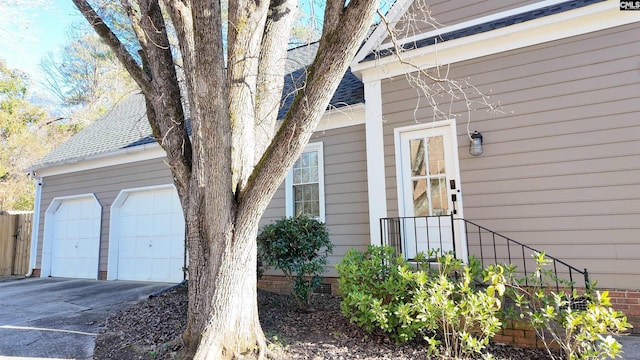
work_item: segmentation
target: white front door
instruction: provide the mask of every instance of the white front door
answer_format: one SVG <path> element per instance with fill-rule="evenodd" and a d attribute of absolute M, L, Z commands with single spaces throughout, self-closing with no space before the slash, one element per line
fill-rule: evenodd
<path fill-rule="evenodd" d="M 463 258 L 461 237 L 453 236 L 456 231 L 449 215 L 457 215 L 461 210 L 458 201 L 453 201 L 452 195 L 459 201 L 457 174 L 459 169 L 455 153 L 455 142 L 451 125 L 400 131 L 398 138 L 400 143 L 398 158 L 399 174 L 400 224 L 403 254 L 408 259 L 413 259 L 419 251 L 426 253 L 430 250 L 437 250 L 441 252 L 455 251 Z"/>

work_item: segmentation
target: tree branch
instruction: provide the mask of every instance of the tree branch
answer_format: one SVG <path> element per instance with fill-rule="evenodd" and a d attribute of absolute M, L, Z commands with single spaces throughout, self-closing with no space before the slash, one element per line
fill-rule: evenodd
<path fill-rule="evenodd" d="M 197 183 L 192 185 L 203 188 L 204 195 L 205 211 L 217 214 L 228 214 L 230 208 L 234 207 L 235 201 L 232 191 L 232 181 L 229 171 L 232 167 L 231 158 L 231 128 L 229 117 L 222 34 L 221 10 L 219 1 L 197 1 L 192 4 L 192 9 L 194 49 L 208 49 L 208 51 L 198 51 L 193 54 L 193 92 L 190 97 L 192 122 L 195 126 L 193 136 L 197 162 L 195 171 L 204 173 L 203 179 L 215 179 L 215 184 Z M 206 230 L 210 233 L 225 231 L 218 226 L 224 223 L 225 219 L 220 218 L 217 224 L 207 224 Z"/>
<path fill-rule="evenodd" d="M 284 84 L 288 43 L 281 39 L 290 39 L 292 26 L 295 19 L 295 12 L 298 0 L 272 0 L 269 9 L 262 41 L 262 49 L 260 53 L 256 91 L 256 102 L 255 106 L 256 120 L 255 127 L 256 131 L 255 152 L 256 160 L 261 157 L 275 131 L 275 127 Z"/>
<path fill-rule="evenodd" d="M 400 64 L 406 68 L 405 76 L 408 82 L 417 92 L 417 102 L 413 112 L 416 118 L 421 105 L 421 98 L 425 98 L 432 109 L 434 120 L 441 119 L 449 119 L 455 115 L 452 108 L 455 100 L 463 100 L 467 114 L 467 135 L 471 139 L 470 123 L 471 119 L 471 113 L 474 109 L 474 105 L 485 107 L 492 112 L 497 112 L 500 104 L 494 104 L 489 101 L 490 97 L 482 92 L 475 86 L 465 79 L 461 80 L 449 78 L 449 66 L 440 64 L 437 57 L 437 41 L 434 45 L 436 49 L 436 64 L 426 68 L 406 59 L 403 55 L 407 50 L 398 35 L 406 37 L 408 31 L 413 30 L 410 26 L 418 21 L 412 13 L 411 18 L 402 21 L 407 28 L 398 31 L 378 9 L 378 14 L 389 35 L 392 46 L 390 50 Z M 437 29 L 440 24 L 432 18 L 427 4 L 422 1 L 413 4 L 417 11 L 424 16 L 423 22 Z M 442 109 L 439 102 L 444 94 L 450 96 L 449 109 Z"/>
<path fill-rule="evenodd" d="M 144 33 L 139 24 L 141 23 L 141 18 L 140 14 L 131 4 L 129 0 L 121 0 L 121 3 L 124 9 L 130 20 L 131 25 L 133 30 L 143 49 L 146 49 L 147 43 Z"/>
<path fill-rule="evenodd" d="M 228 98 L 231 123 L 232 145 L 233 180 L 232 191 L 236 192 L 242 189 L 250 175 L 255 164 L 254 149 L 246 146 L 246 144 L 255 144 L 255 126 L 256 116 L 255 112 L 256 90 L 256 84 L 263 36 L 269 5 L 268 1 L 237 0 L 229 2 L 229 20 L 227 46 L 227 68 Z"/>
<path fill-rule="evenodd" d="M 86 0 L 73 0 L 74 4 L 101 38 L 112 50 L 140 88 L 146 94 L 152 94 L 154 90 L 151 84 L 150 78 L 148 77 L 121 42 L 108 26 L 104 23 L 102 19 Z"/>
<path fill-rule="evenodd" d="M 342 17 L 343 12 L 345 8 L 345 0 L 330 0 L 326 2 L 325 8 L 325 12 L 323 24 L 323 29 L 322 38 L 325 38 L 325 34 L 335 31 Z"/>
<path fill-rule="evenodd" d="M 192 85 L 194 81 L 193 76 L 193 66 L 194 61 L 193 57 L 194 49 L 193 20 L 191 10 L 191 1 L 187 0 L 164 0 L 165 7 L 167 8 L 177 35 L 181 55 L 183 64 L 185 80 L 187 85 L 187 89 L 189 94 L 193 94 L 193 89 Z M 190 95 L 189 98 L 193 97 Z"/>
<path fill-rule="evenodd" d="M 261 213 L 266 209 L 268 202 L 262 201 L 265 193 L 273 194 L 279 186 L 289 169 L 301 154 L 325 111 L 333 94 L 349 66 L 368 30 L 378 6 L 378 0 L 352 0 L 345 10 L 349 12 L 348 16 L 341 16 L 334 31 L 324 30 L 316 57 L 307 72 L 306 85 L 300 90 L 281 125 L 251 176 L 245 192 L 241 193 L 238 214 L 238 221 Z M 334 7 L 324 11 L 336 11 Z"/>
<path fill-rule="evenodd" d="M 192 168 L 192 150 L 191 141 L 188 135 L 184 110 L 182 106 L 181 94 L 165 24 L 161 9 L 157 0 L 140 1 L 140 23 L 136 24 L 142 31 L 141 35 L 146 38 L 140 41 L 145 44 L 142 56 L 145 61 L 146 69 L 151 75 L 151 82 L 156 91 L 154 96 L 147 94 L 147 117 L 154 131 L 156 138 L 167 153 L 168 162 L 173 171 L 175 181 L 180 191 L 186 191 L 189 187 Z"/>

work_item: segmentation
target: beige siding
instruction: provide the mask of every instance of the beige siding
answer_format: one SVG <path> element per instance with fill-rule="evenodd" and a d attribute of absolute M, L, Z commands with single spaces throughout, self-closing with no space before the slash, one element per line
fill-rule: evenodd
<path fill-rule="evenodd" d="M 486 0 L 482 1 L 466 0 L 437 0 L 433 1 L 421 0 L 415 0 L 413 4 L 407 12 L 408 16 L 403 17 L 396 28 L 402 32 L 395 37 L 398 38 L 403 38 L 434 30 L 434 21 L 443 26 L 449 26 L 475 19 L 539 2 L 535 0 Z M 389 38 L 384 41 L 389 42 Z"/>
<path fill-rule="evenodd" d="M 468 78 L 484 92 L 491 91 L 493 100 L 503 104 L 500 114 L 478 111 L 471 113 L 470 129 L 482 131 L 486 151 L 479 158 L 468 155 L 467 119 L 463 104 L 454 101 L 454 112 L 460 114 L 457 130 L 465 217 L 484 226 L 526 243 L 569 262 L 578 268 L 588 268 L 601 287 L 637 288 L 640 283 L 640 166 L 640 73 L 639 69 L 640 43 L 632 40 L 631 34 L 640 34 L 638 23 L 485 57 L 451 65 L 452 78 Z M 397 199 L 393 128 L 415 124 L 416 94 L 403 78 L 383 81 L 384 142 L 389 216 L 397 215 Z M 416 112 L 423 116 L 418 122 L 431 121 L 424 99 Z"/>
<path fill-rule="evenodd" d="M 36 269 L 41 267 L 41 261 L 45 214 L 46 210 L 54 198 L 92 193 L 96 196 L 102 207 L 99 271 L 107 271 L 110 212 L 111 205 L 121 190 L 126 189 L 167 184 L 173 183 L 169 169 L 162 159 L 156 159 L 130 164 L 120 165 L 74 173 L 52 176 L 44 178 L 41 197 L 41 208 L 39 228 Z"/>
<path fill-rule="evenodd" d="M 364 125 L 357 125 L 344 128 L 324 131 L 315 133 L 309 142 L 323 142 L 325 185 L 326 222 L 334 248 L 334 254 L 329 258 L 328 276 L 337 276 L 333 264 L 337 263 L 347 250 L 353 247 L 363 249 L 370 243 L 369 234 L 368 203 L 366 172 L 365 131 Z M 261 221 L 262 226 L 285 216 L 285 192 L 283 184 L 274 196 Z"/>
<path fill-rule="evenodd" d="M 366 171 L 365 137 L 364 124 L 340 129 L 320 132 L 313 135 L 311 142 L 323 142 L 325 181 L 326 220 L 332 241 L 335 245 L 334 254 L 330 259 L 331 264 L 336 263 L 349 248 L 354 247 L 362 249 L 369 244 L 369 236 Z M 91 193 L 95 194 L 102 206 L 102 220 L 99 271 L 107 271 L 107 264 L 110 212 L 110 207 L 119 192 L 123 189 L 151 186 L 171 183 L 171 176 L 168 168 L 161 158 L 142 162 L 49 177 L 45 178 L 42 193 L 37 264 L 38 269 L 41 263 L 42 245 L 45 211 L 54 198 L 59 197 Z M 261 221 L 262 226 L 285 216 L 285 192 L 283 184 L 275 194 Z M 336 275 L 331 265 L 328 270 L 328 275 Z"/>
<path fill-rule="evenodd" d="M 366 174 L 365 131 L 364 124 L 345 128 L 315 133 L 310 142 L 323 141 L 324 151 L 326 221 L 334 248 L 334 253 L 328 262 L 333 265 L 338 262 L 348 249 L 355 248 L 363 249 L 370 244 L 369 231 L 368 198 Z M 330 265 L 328 275 L 335 276 L 336 274 L 334 267 Z"/>

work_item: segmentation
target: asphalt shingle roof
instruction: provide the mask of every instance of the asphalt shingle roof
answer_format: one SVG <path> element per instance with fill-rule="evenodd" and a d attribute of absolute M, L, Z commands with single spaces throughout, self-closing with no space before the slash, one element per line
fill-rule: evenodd
<path fill-rule="evenodd" d="M 317 51 L 318 46 L 317 42 L 310 45 L 290 50 L 288 55 L 287 70 L 285 81 L 281 106 L 277 117 L 281 120 L 285 116 L 305 78 L 305 73 L 306 69 L 312 62 Z M 364 87 L 361 81 L 348 69 L 331 99 L 329 108 L 338 108 L 359 103 L 364 103 Z"/>
<path fill-rule="evenodd" d="M 434 44 L 436 40 L 440 43 L 481 33 L 502 28 L 516 24 L 556 14 L 601 2 L 607 0 L 572 0 L 561 3 L 502 18 L 492 21 L 453 31 L 441 34 L 437 36 L 420 40 L 403 45 L 403 50 L 413 50 L 432 45 Z M 394 49 L 384 49 L 386 50 L 373 52 L 365 57 L 361 62 L 365 62 L 392 55 Z"/>
<path fill-rule="evenodd" d="M 152 131 L 147 121 L 144 95 L 137 93 L 126 98 L 105 115 L 92 123 L 38 161 L 31 166 L 30 170 L 37 170 L 53 166 L 72 163 L 97 156 L 109 154 L 120 150 L 153 143 Z M 295 96 L 296 83 L 304 73 L 304 69 L 312 63 L 318 48 L 317 42 L 289 50 L 286 66 L 287 75 L 285 79 L 282 102 L 278 117 L 284 117 Z M 335 93 L 330 103 L 330 109 L 364 102 L 364 91 L 362 82 L 348 70 Z"/>
<path fill-rule="evenodd" d="M 62 144 L 31 166 L 33 170 L 41 169 L 54 165 L 74 162 L 87 157 L 97 156 L 118 150 L 155 141 L 150 137 L 151 129 L 146 119 L 146 112 L 144 96 L 139 93 L 126 97 L 104 116 L 90 124 L 78 133 Z"/>

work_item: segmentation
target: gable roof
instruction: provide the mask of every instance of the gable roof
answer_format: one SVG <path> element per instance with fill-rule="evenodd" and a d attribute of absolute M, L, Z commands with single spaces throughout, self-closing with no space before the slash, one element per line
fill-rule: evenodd
<path fill-rule="evenodd" d="M 152 138 L 152 131 L 146 117 L 145 97 L 140 92 L 127 97 L 117 104 L 106 114 L 89 125 L 39 160 L 30 166 L 29 170 L 38 170 L 54 166 L 73 163 L 87 159 L 107 155 L 121 150 L 154 143 L 156 139 Z M 301 80 L 306 68 L 312 63 L 318 48 L 317 42 L 289 50 L 287 56 L 285 81 L 281 105 L 278 115 L 279 119 L 284 117 L 294 99 L 297 86 Z M 348 69 L 330 102 L 329 109 L 364 103 L 364 88 L 362 82 Z"/>
<path fill-rule="evenodd" d="M 567 1 L 510 15 L 484 22 L 479 23 L 475 23 L 466 27 L 452 26 L 455 30 L 447 31 L 447 27 L 437 30 L 438 34 L 432 35 L 430 31 L 423 38 L 412 41 L 408 41 L 402 45 L 403 50 L 414 50 L 432 45 L 436 42 L 441 43 L 447 41 L 474 35 L 528 21 L 537 19 L 594 4 L 602 2 L 607 0 L 569 0 Z M 389 56 L 395 52 L 393 48 L 377 50 L 385 39 L 379 36 L 376 38 L 369 39 L 376 44 L 366 44 L 361 50 L 369 52 L 366 54 L 360 53 L 356 55 L 355 61 L 362 63 Z M 385 27 L 385 23 L 381 23 L 378 28 Z"/>
<path fill-rule="evenodd" d="M 154 138 L 150 136 L 152 132 L 146 118 L 145 98 L 140 92 L 126 97 L 105 115 L 92 123 L 53 150 L 31 166 L 29 170 L 36 170 L 56 165 L 78 161 L 85 157 L 102 155 L 116 150 L 152 142 Z"/>

